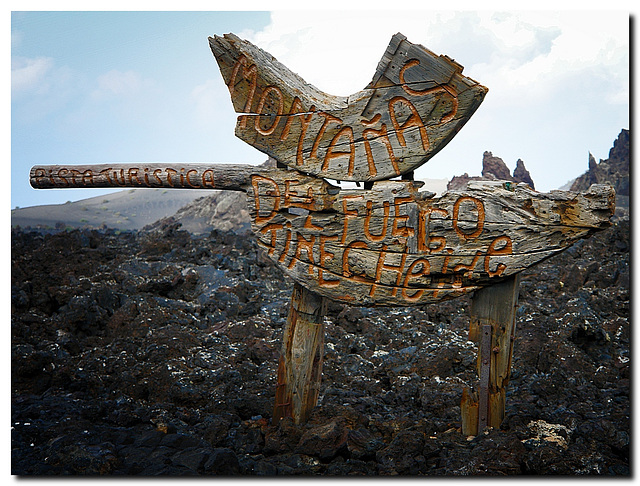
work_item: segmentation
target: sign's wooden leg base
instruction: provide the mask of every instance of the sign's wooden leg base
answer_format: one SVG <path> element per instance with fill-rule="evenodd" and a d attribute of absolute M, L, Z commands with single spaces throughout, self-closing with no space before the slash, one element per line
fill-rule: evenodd
<path fill-rule="evenodd" d="M 327 304 L 327 300 L 296 283 L 293 290 L 287 323 L 285 328 L 278 370 L 278 379 L 273 417 L 273 424 L 285 417 L 291 417 L 296 424 L 304 423 L 317 402 L 321 379 L 324 348 L 324 326 L 323 322 Z"/>
<path fill-rule="evenodd" d="M 519 284 L 519 274 L 500 283 L 477 291 L 472 296 L 469 339 L 478 343 L 478 354 L 477 369 L 480 380 L 477 392 L 464 388 L 461 403 L 462 433 L 466 435 L 478 435 L 486 427 L 499 427 L 504 419 L 506 390 L 510 375 L 512 357 Z"/>

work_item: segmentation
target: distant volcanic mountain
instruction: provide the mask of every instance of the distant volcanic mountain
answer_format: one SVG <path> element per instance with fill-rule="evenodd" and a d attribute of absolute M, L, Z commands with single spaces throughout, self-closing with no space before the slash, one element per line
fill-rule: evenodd
<path fill-rule="evenodd" d="M 570 188 L 571 191 L 581 192 L 586 191 L 591 184 L 609 184 L 613 186 L 616 192 L 616 206 L 626 208 L 629 206 L 629 197 L 630 193 L 629 180 L 630 152 L 630 137 L 629 130 L 623 129 L 620 133 L 612 148 L 610 150 L 608 159 L 601 160 L 597 164 L 593 155 L 589 152 L 589 166 L 588 170 L 574 181 Z"/>

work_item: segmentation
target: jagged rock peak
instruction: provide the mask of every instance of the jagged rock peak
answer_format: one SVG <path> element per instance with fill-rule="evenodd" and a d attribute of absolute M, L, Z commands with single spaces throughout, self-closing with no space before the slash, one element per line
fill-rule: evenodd
<path fill-rule="evenodd" d="M 492 152 L 485 151 L 483 155 L 483 164 L 482 177 L 488 179 L 506 180 L 510 181 L 513 180 L 509 169 L 501 158 L 493 156 Z"/>
<path fill-rule="evenodd" d="M 590 185 L 595 183 L 602 184 L 609 184 L 613 186 L 618 197 L 629 197 L 629 183 L 630 143 L 629 130 L 622 129 L 609 152 L 609 158 L 605 160 L 601 160 L 597 163 L 595 157 L 589 152 L 589 157 L 588 170 L 574 181 L 571 187 L 570 191 L 581 192 L 587 191 Z M 618 205 L 623 203 L 618 199 Z"/>
<path fill-rule="evenodd" d="M 523 182 L 527 184 L 533 189 L 535 189 L 534 183 L 530 174 L 526 168 L 524 162 L 519 158 L 512 176 L 509 169 L 502 159 L 493 155 L 491 151 L 485 151 L 483 155 L 483 167 L 481 176 L 469 176 L 467 172 L 461 176 L 454 176 L 449 182 L 446 189 L 452 191 L 465 189 L 469 181 L 488 180 L 504 180 L 518 183 Z"/>
<path fill-rule="evenodd" d="M 529 172 L 526 168 L 524 163 L 521 159 L 517 159 L 516 167 L 513 173 L 513 180 L 516 182 L 523 182 L 529 185 L 532 189 L 536 189 L 534 183 Z"/>

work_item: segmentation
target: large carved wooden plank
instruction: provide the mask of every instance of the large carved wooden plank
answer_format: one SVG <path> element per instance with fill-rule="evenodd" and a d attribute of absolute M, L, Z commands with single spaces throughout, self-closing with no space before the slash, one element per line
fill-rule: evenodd
<path fill-rule="evenodd" d="M 253 230 L 270 257 L 293 279 L 320 294 L 336 300 L 359 305 L 417 305 L 456 297 L 512 276 L 569 246 L 576 241 L 607 225 L 613 210 L 613 191 L 606 186 L 593 186 L 589 192 L 582 194 L 559 192 L 543 194 L 530 190 L 527 186 L 508 183 L 472 184 L 466 191 L 449 192 L 438 198 L 431 194 L 417 191 L 411 181 L 383 181 L 373 184 L 372 190 L 351 190 L 322 195 L 322 210 L 313 210 L 313 203 L 318 191 L 286 172 L 261 173 L 259 184 L 252 184 L 248 200 L 253 209 Z"/>
<path fill-rule="evenodd" d="M 462 67 L 446 56 L 438 56 L 424 47 L 410 43 L 399 33 L 393 37 L 370 83 L 364 90 L 347 97 L 329 95 L 310 85 L 266 52 L 232 34 L 209 38 L 210 45 L 229 90 L 235 111 L 240 113 L 235 131 L 238 137 L 281 162 L 305 173 L 336 180 L 361 181 L 383 180 L 412 171 L 441 150 L 462 127 L 479 106 L 488 89 L 462 74 Z"/>

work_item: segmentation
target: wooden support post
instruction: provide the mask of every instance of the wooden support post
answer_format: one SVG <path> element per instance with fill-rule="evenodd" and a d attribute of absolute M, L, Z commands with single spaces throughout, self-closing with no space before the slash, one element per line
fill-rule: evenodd
<path fill-rule="evenodd" d="M 478 435 L 486 426 L 498 428 L 504 419 L 506 389 L 510 376 L 513 348 L 513 342 L 515 338 L 515 322 L 518 296 L 519 274 L 500 283 L 477 291 L 472 298 L 469 339 L 478 343 L 478 359 L 477 366 L 480 382 L 479 393 L 464 389 L 461 403 L 462 431 L 464 435 Z"/>
<path fill-rule="evenodd" d="M 304 423 L 317 402 L 321 379 L 324 350 L 324 327 L 323 322 L 327 303 L 326 299 L 295 283 L 292 295 L 287 322 L 284 333 L 281 353 L 278 370 L 278 379 L 273 417 L 274 423 L 285 417 L 292 417 L 296 424 Z"/>

